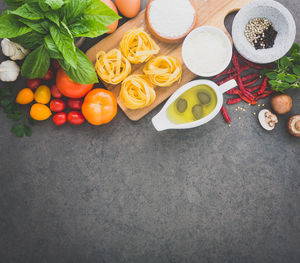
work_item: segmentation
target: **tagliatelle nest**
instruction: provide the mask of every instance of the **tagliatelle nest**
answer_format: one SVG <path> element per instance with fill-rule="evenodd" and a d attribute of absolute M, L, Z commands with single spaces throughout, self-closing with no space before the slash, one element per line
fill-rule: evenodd
<path fill-rule="evenodd" d="M 174 57 L 170 56 L 159 56 L 150 60 L 145 66 L 143 70 L 144 72 L 149 78 L 153 84 L 162 87 L 166 87 L 172 85 L 175 81 L 179 81 L 181 80 L 182 72 L 182 67 L 178 59 Z"/>
<path fill-rule="evenodd" d="M 156 93 L 151 82 L 150 81 L 147 77 L 147 76 L 140 74 L 136 74 L 138 75 L 132 75 L 126 78 L 122 83 L 120 94 L 120 98 L 123 103 L 127 108 L 132 109 L 138 109 L 146 107 L 152 104 L 156 98 Z"/>
<path fill-rule="evenodd" d="M 159 47 L 154 41 L 143 29 L 144 28 L 136 28 L 130 30 L 125 33 L 121 41 L 120 46 L 121 50 L 123 54 L 131 63 L 136 64 L 142 63 L 148 61 L 153 55 L 158 54 L 160 49 Z"/>
<path fill-rule="evenodd" d="M 130 73 L 131 71 L 131 65 L 127 59 L 122 54 L 120 50 L 116 49 L 113 49 L 107 53 L 103 51 L 101 51 L 97 54 L 95 68 L 100 78 L 106 82 L 112 84 L 117 84 L 124 80 Z"/>

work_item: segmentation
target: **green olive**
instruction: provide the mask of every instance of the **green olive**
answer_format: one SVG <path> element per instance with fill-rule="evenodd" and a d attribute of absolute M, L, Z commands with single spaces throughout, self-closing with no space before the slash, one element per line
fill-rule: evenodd
<path fill-rule="evenodd" d="M 198 91 L 197 96 L 201 104 L 205 105 L 210 103 L 211 101 L 211 96 L 208 94 L 204 92 L 199 92 Z"/>
<path fill-rule="evenodd" d="M 196 104 L 198 105 L 193 106 L 192 111 L 192 113 L 195 119 L 198 120 L 202 118 L 203 116 L 203 108 L 200 104 Z"/>
<path fill-rule="evenodd" d="M 179 113 L 184 113 L 186 111 L 187 107 L 187 101 L 184 99 L 181 98 L 177 101 L 176 106 L 176 107 Z"/>

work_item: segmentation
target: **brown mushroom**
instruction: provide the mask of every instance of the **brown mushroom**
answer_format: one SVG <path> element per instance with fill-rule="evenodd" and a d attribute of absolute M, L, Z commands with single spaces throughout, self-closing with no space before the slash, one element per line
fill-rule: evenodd
<path fill-rule="evenodd" d="M 271 98 L 271 106 L 276 113 L 281 114 L 285 114 L 291 111 L 293 105 L 292 103 L 292 99 L 289 95 L 285 94 L 279 94 L 281 95 L 276 95 Z"/>
<path fill-rule="evenodd" d="M 288 122 L 288 130 L 290 134 L 296 137 L 300 137 L 300 115 L 295 115 L 291 117 L 290 118 Z"/>

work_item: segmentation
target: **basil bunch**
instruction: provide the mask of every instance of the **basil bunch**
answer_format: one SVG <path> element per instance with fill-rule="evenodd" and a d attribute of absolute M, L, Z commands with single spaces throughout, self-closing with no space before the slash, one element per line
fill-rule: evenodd
<path fill-rule="evenodd" d="M 100 0 L 5 0 L 10 9 L 4 11 L 0 17 L 0 38 L 7 38 L 33 51 L 26 57 L 21 70 L 22 75 L 29 79 L 38 78 L 43 78 L 49 68 L 51 58 L 58 60 L 61 66 L 68 76 L 75 82 L 82 84 L 98 83 L 97 75 L 92 64 L 84 53 L 75 46 L 74 38 L 79 37 L 88 37 L 92 38 L 102 35 L 108 31 L 107 26 L 120 18 L 113 10 L 108 7 Z"/>
<path fill-rule="evenodd" d="M 300 53 L 299 55 L 300 48 L 298 44 L 294 43 L 288 54 L 275 62 L 277 68 L 270 70 L 263 70 L 261 73 L 266 75 L 269 79 L 269 83 L 272 89 L 278 92 L 283 92 L 289 88 L 300 88 Z"/>

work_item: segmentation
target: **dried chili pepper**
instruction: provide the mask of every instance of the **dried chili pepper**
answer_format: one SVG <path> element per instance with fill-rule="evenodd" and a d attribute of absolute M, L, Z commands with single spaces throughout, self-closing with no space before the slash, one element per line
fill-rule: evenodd
<path fill-rule="evenodd" d="M 241 60 L 246 64 L 251 67 L 257 69 L 263 69 L 263 67 L 252 62 L 251 62 L 239 54 L 240 55 L 238 55 Z"/>
<path fill-rule="evenodd" d="M 262 94 L 257 96 L 256 99 L 257 100 L 265 98 L 273 94 L 275 92 L 273 90 L 270 90 L 266 91 Z"/>
<path fill-rule="evenodd" d="M 254 79 L 258 79 L 259 75 L 258 73 L 252 73 L 254 74 L 250 74 L 242 77 L 241 78 L 243 82 L 247 82 L 248 84 L 248 82 L 253 80 Z"/>
<path fill-rule="evenodd" d="M 227 123 L 230 123 L 231 122 L 231 118 L 230 118 L 226 109 L 224 106 L 222 106 L 221 111 L 222 114 L 224 119 Z"/>
<path fill-rule="evenodd" d="M 241 101 L 243 99 L 239 98 L 231 98 L 227 99 L 227 104 L 230 105 L 235 104 Z"/>
<path fill-rule="evenodd" d="M 255 98 L 250 92 L 245 89 L 244 85 L 240 76 L 237 77 L 237 82 L 242 94 L 250 100 L 253 100 Z"/>
<path fill-rule="evenodd" d="M 258 93 L 258 95 L 259 95 L 263 94 L 267 87 L 268 79 L 269 78 L 265 77 Z"/>
<path fill-rule="evenodd" d="M 257 78 L 255 79 L 254 79 L 248 82 L 244 83 L 244 87 L 248 87 L 256 83 L 259 79 Z"/>
<path fill-rule="evenodd" d="M 259 89 L 260 89 L 260 85 L 258 85 L 256 86 L 250 87 L 246 87 L 246 90 L 250 92 L 253 92 Z"/>
<path fill-rule="evenodd" d="M 229 74 L 236 73 L 236 68 L 234 67 L 227 69 L 220 73 L 211 79 L 215 80 L 219 78 L 220 77 L 224 77 L 224 76 Z M 240 71 L 242 72 L 249 69 L 251 67 L 248 65 L 243 65 L 240 67 Z"/>
<path fill-rule="evenodd" d="M 217 85 L 221 85 L 231 80 L 236 78 L 237 74 L 238 73 L 233 73 L 229 75 L 225 78 L 220 81 L 217 82 Z"/>
<path fill-rule="evenodd" d="M 241 91 L 237 88 L 233 88 L 233 89 L 227 91 L 226 93 L 229 94 L 239 94 L 240 92 Z"/>

